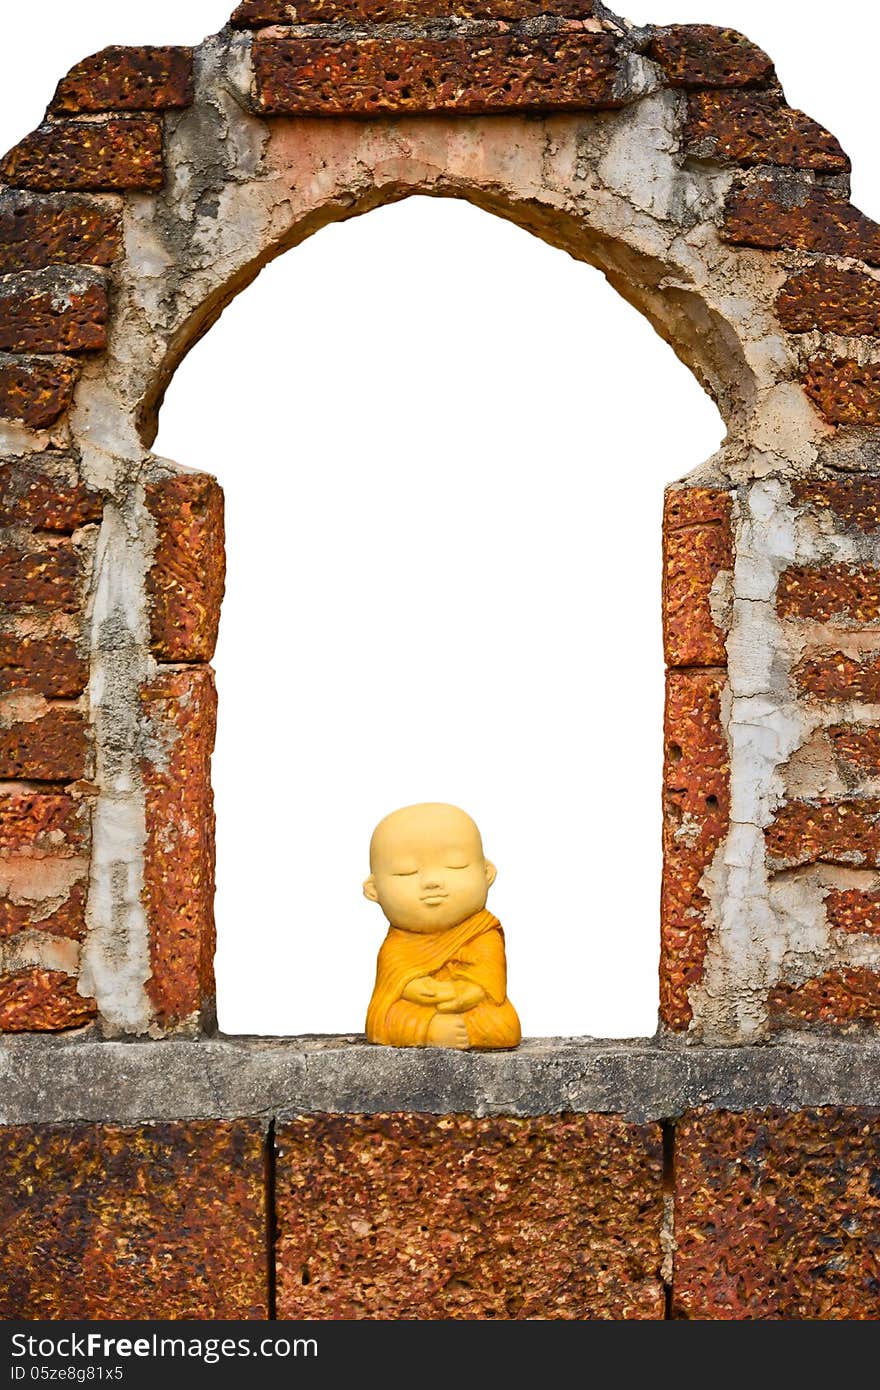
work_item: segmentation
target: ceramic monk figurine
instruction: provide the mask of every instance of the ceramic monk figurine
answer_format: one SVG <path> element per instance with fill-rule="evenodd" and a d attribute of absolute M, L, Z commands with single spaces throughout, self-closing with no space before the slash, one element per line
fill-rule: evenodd
<path fill-rule="evenodd" d="M 514 1048 L 522 1037 L 518 1016 L 507 996 L 504 937 L 499 921 L 485 907 L 497 869 L 485 858 L 479 829 L 470 817 L 454 806 L 432 803 L 403 808 L 382 820 L 373 834 L 370 849 L 371 874 L 364 884 L 364 895 L 381 906 L 390 926 L 379 955 L 375 988 L 368 1012 L 366 1030 L 370 1042 L 399 1046 L 492 1049 Z"/>

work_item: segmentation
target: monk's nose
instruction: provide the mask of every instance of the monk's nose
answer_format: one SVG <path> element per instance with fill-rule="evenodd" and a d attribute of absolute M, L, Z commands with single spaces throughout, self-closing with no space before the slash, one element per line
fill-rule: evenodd
<path fill-rule="evenodd" d="M 438 878 L 431 878 L 431 879 L 423 881 L 423 889 L 428 890 L 434 888 L 438 888 L 442 885 Z"/>

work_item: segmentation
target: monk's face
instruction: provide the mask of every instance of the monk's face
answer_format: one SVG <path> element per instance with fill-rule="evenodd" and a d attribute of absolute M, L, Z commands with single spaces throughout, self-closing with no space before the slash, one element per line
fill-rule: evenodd
<path fill-rule="evenodd" d="M 431 933 L 454 927 L 485 907 L 489 888 L 495 877 L 495 867 L 485 859 L 480 834 L 472 819 L 456 807 L 429 803 L 395 812 L 380 823 L 373 835 L 370 852 L 371 874 L 364 886 L 365 896 L 379 903 L 392 926 L 412 932 Z"/>

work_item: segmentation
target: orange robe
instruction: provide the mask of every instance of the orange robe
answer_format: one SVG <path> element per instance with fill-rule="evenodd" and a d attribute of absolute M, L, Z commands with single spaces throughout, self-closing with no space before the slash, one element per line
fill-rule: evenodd
<path fill-rule="evenodd" d="M 439 981 L 467 981 L 483 988 L 487 998 L 460 1016 L 465 1022 L 471 1047 L 493 1049 L 515 1047 L 521 1039 L 520 1021 L 506 994 L 506 962 L 503 933 L 498 919 L 485 909 L 458 925 L 440 933 L 422 934 L 390 928 L 379 954 L 376 982 L 367 1017 L 366 1030 L 368 1041 L 394 1046 L 425 1046 L 429 1024 L 437 1011 L 433 1005 L 416 1004 L 402 998 L 403 992 L 413 980 L 427 975 Z"/>

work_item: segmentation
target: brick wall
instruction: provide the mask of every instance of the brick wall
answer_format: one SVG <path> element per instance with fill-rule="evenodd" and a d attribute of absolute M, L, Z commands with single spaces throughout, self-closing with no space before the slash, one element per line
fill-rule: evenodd
<path fill-rule="evenodd" d="M 877 1258 L 880 1241 L 878 1111 L 854 1106 L 798 1110 L 689 1111 L 665 1127 L 610 1115 L 564 1114 L 542 1117 L 391 1114 L 310 1114 L 284 1120 L 186 1121 L 156 1124 L 0 1127 L 3 1184 L 0 1193 L 0 1316 L 6 1319 L 120 1318 L 620 1320 L 701 1319 L 872 1320 L 878 1316 Z"/>
<path fill-rule="evenodd" d="M 62 78 L 41 125 L 0 162 L 0 779 L 0 1029 L 156 1034 L 209 1027 L 213 1013 L 213 814 L 209 773 L 217 701 L 210 669 L 224 584 L 222 494 L 213 479 L 164 465 L 148 452 L 156 409 L 177 361 L 262 262 L 330 219 L 412 192 L 452 192 L 492 206 L 599 265 L 677 346 L 725 409 L 731 436 L 718 458 L 669 489 L 665 511 L 663 602 L 667 670 L 660 1017 L 666 1031 L 731 1043 L 791 1028 L 873 1029 L 878 1023 L 875 822 L 880 799 L 877 705 L 880 609 L 876 456 L 880 231 L 848 201 L 849 162 L 831 133 L 787 103 L 770 58 L 739 33 L 695 24 L 628 29 L 587 0 L 495 0 L 436 6 L 321 0 L 298 6 L 245 0 L 221 35 L 199 48 L 106 48 Z M 638 157 L 619 180 L 601 156 L 616 121 L 646 140 L 664 123 L 674 135 L 666 190 L 653 152 L 651 205 L 638 192 Z M 675 262 L 675 229 L 684 207 L 705 220 L 685 265 Z M 255 153 L 254 119 L 266 137 Z"/>

